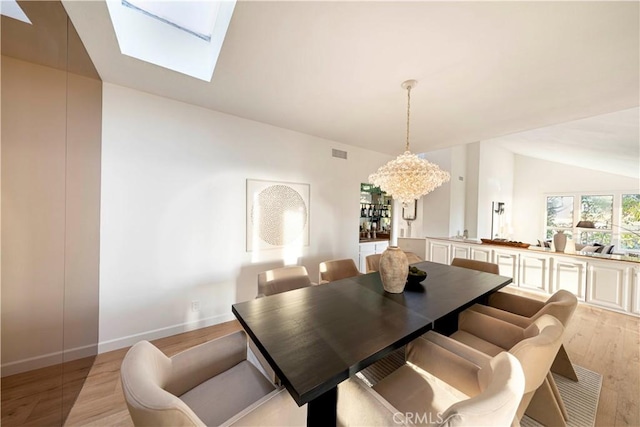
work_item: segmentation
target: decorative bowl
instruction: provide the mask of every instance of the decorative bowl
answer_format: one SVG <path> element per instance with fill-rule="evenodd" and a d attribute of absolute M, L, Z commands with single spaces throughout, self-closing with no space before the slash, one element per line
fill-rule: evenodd
<path fill-rule="evenodd" d="M 414 267 L 410 267 L 408 276 L 407 277 L 407 284 L 417 284 L 421 282 L 426 279 L 427 275 L 427 271 L 420 270 Z"/>

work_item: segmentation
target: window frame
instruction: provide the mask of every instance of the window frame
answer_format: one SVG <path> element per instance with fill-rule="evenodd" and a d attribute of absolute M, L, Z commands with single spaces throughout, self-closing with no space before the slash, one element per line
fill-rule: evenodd
<path fill-rule="evenodd" d="M 640 254 L 640 249 L 627 249 L 622 247 L 621 234 L 629 232 L 619 227 L 622 222 L 622 195 L 640 194 L 639 190 L 631 190 L 621 191 L 617 190 L 615 191 L 592 191 L 570 192 L 560 192 L 544 193 L 543 200 L 544 211 L 542 220 L 543 222 L 543 233 L 546 241 L 548 231 L 562 230 L 566 233 L 569 232 L 576 243 L 581 243 L 577 237 L 584 232 L 596 232 L 610 235 L 610 244 L 614 246 L 614 250 L 618 253 L 622 252 L 629 253 L 636 253 Z M 580 228 L 576 227 L 577 223 L 581 220 L 581 204 L 583 196 L 613 196 L 612 216 L 610 229 L 600 229 Z M 547 225 L 547 201 L 549 197 L 573 197 L 573 218 L 572 227 L 568 228 L 558 227 L 552 227 Z"/>

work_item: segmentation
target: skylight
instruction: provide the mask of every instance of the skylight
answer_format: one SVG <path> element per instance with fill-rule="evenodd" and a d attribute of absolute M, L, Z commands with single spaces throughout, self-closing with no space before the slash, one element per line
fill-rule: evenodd
<path fill-rule="evenodd" d="M 33 24 L 32 23 L 16 1 L 14 0 L 0 0 L 0 14 L 29 24 Z"/>
<path fill-rule="evenodd" d="M 207 41 L 210 41 L 212 31 L 218 12 L 219 2 L 213 1 L 183 1 L 179 2 L 171 1 L 128 0 L 122 0 L 123 5 L 139 11 L 166 23 L 188 32 Z"/>
<path fill-rule="evenodd" d="M 193 1 L 187 0 L 107 0 L 107 4 L 121 52 L 126 55 L 206 81 L 211 81 L 215 67 L 235 6 L 235 0 L 214 1 L 210 0 Z"/>

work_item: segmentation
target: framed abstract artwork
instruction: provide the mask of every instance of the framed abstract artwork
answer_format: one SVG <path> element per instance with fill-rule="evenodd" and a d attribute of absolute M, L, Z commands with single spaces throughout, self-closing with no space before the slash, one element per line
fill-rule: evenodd
<path fill-rule="evenodd" d="M 246 206 L 246 245 L 247 251 L 252 251 L 293 246 L 309 246 L 310 192 L 310 184 L 271 181 L 247 179 Z"/>

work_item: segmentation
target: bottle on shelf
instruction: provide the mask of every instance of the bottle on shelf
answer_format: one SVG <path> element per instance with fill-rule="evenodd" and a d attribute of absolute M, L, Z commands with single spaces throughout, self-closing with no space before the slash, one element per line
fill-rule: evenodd
<path fill-rule="evenodd" d="M 373 215 L 372 205 L 370 204 L 368 209 L 368 213 L 367 215 L 368 217 L 372 217 Z"/>

